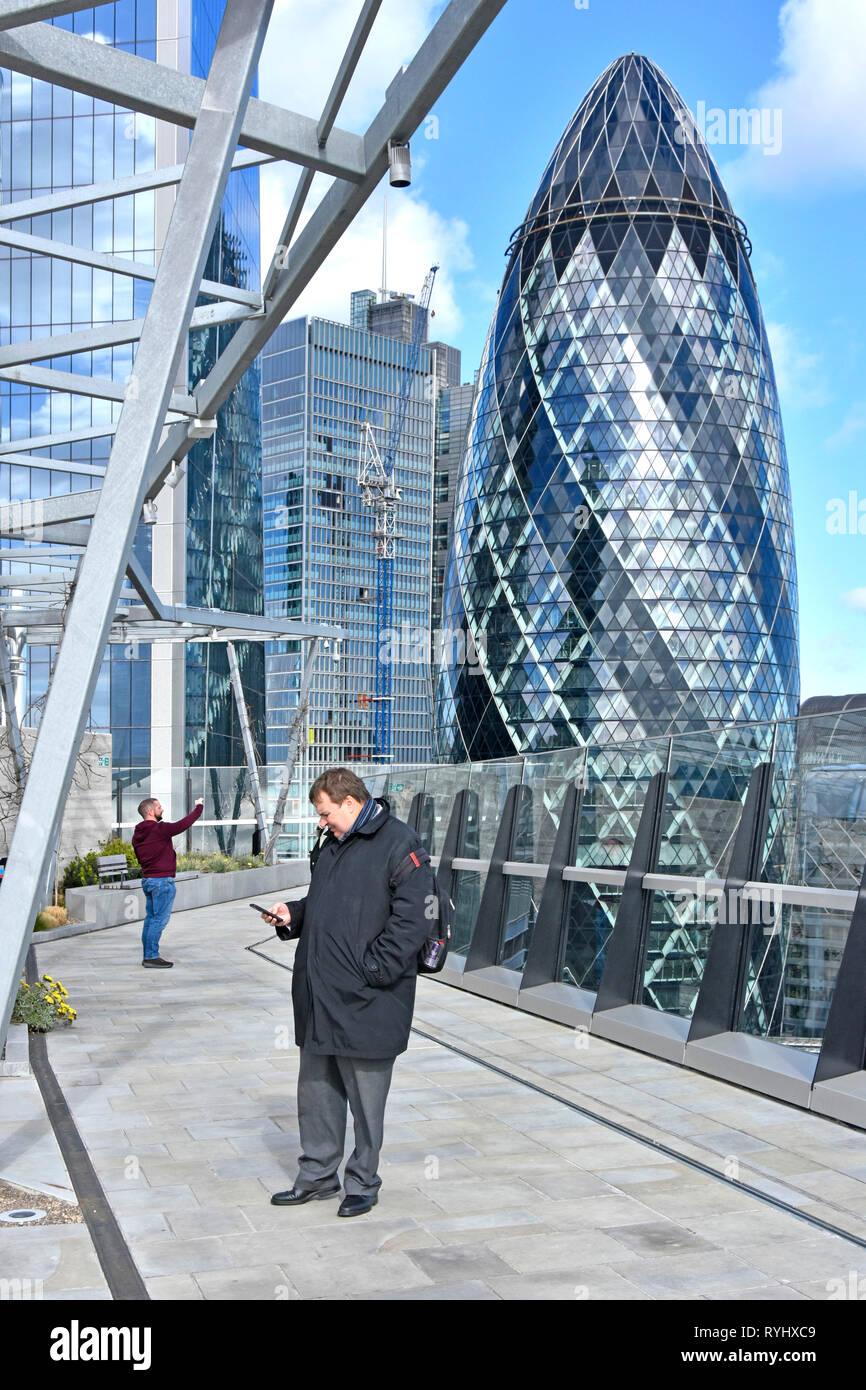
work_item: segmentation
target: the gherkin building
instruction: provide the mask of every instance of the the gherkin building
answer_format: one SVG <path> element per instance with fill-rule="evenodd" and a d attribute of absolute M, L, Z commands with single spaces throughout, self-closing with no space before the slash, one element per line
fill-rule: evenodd
<path fill-rule="evenodd" d="M 799 701 L 797 594 L 788 470 L 772 363 L 742 222 L 736 218 L 708 149 L 674 87 L 651 61 L 634 53 L 612 63 L 588 93 L 558 144 L 508 252 L 506 274 L 487 340 L 457 496 L 443 607 L 443 629 L 473 640 L 447 643 L 436 680 L 440 749 L 459 761 L 583 744 L 636 739 L 745 721 L 794 717 Z"/>

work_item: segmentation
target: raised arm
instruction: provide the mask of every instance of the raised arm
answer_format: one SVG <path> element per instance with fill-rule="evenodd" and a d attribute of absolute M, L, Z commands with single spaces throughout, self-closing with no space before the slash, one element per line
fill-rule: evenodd
<path fill-rule="evenodd" d="M 162 828 L 172 837 L 182 832 L 188 828 L 201 816 L 203 809 L 203 802 L 199 800 L 192 811 L 186 816 L 175 822 L 161 822 Z"/>

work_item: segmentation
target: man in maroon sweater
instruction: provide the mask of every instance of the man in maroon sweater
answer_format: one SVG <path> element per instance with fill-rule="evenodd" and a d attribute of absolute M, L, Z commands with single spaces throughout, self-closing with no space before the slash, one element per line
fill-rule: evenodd
<path fill-rule="evenodd" d="M 145 968 L 171 968 L 173 962 L 165 960 L 159 955 L 159 943 L 162 932 L 168 922 L 175 896 L 176 855 L 171 842 L 174 836 L 184 831 L 198 819 L 203 810 L 203 798 L 198 799 L 192 812 L 177 822 L 162 822 L 162 805 L 154 798 L 147 798 L 139 804 L 138 810 L 142 819 L 133 832 L 132 846 L 142 869 L 142 886 L 146 901 L 146 913 L 142 931 L 143 959 L 142 963 Z"/>

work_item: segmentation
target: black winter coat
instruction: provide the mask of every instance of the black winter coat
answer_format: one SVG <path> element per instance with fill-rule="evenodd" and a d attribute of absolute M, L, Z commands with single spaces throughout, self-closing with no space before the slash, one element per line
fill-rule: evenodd
<path fill-rule="evenodd" d="M 392 890 L 388 881 L 409 852 L 422 846 L 419 836 L 408 826 L 392 816 L 380 801 L 380 812 L 343 840 L 329 839 L 318 854 L 307 897 L 289 904 L 291 925 L 277 929 L 281 939 L 300 938 L 294 961 L 292 989 L 296 1044 L 316 1054 L 364 1058 L 393 1058 L 407 1049 L 415 996 L 418 953 L 432 931 L 435 909 L 432 867 L 423 863 Z"/>

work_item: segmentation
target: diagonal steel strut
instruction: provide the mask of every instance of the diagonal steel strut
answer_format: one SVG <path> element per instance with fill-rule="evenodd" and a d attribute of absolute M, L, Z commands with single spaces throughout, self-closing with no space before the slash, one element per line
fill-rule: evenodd
<path fill-rule="evenodd" d="M 180 360 L 186 348 L 186 335 L 274 0 L 248 0 L 226 6 L 131 376 L 140 384 L 123 403 L 87 549 L 79 567 L 78 580 L 44 709 L 2 887 L 0 938 L 0 1038 L 5 1037 L 34 921 L 47 880 L 65 800 L 146 489 L 149 460 L 156 449 Z"/>

